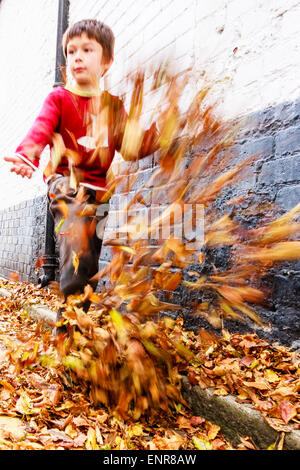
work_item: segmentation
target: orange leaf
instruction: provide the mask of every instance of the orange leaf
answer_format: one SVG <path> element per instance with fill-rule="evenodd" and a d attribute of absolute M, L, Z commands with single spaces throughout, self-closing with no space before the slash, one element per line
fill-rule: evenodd
<path fill-rule="evenodd" d="M 41 256 L 39 256 L 36 262 L 36 266 L 35 264 L 36 269 L 41 268 L 43 265 L 45 261 L 43 257 Z"/>
<path fill-rule="evenodd" d="M 286 425 L 293 417 L 294 417 L 297 415 L 297 411 L 295 407 L 289 402 L 285 400 L 283 400 L 280 405 L 279 407 L 280 413 L 282 418 Z"/>
<path fill-rule="evenodd" d="M 206 421 L 205 420 L 205 419 L 201 417 L 197 416 L 193 416 L 190 420 L 190 424 L 193 426 L 198 426 Z"/>
<path fill-rule="evenodd" d="M 75 271 L 74 273 L 77 274 L 79 265 L 79 257 L 73 250 L 72 255 L 72 261 Z"/>
<path fill-rule="evenodd" d="M 57 204 L 58 204 L 58 207 L 64 218 L 67 218 L 68 216 L 68 207 L 65 201 L 61 200 L 59 200 Z"/>
<path fill-rule="evenodd" d="M 244 382 L 246 386 L 255 388 L 261 390 L 268 390 L 271 388 L 266 383 L 262 382 L 261 382 L 255 381 L 257 382 Z"/>
<path fill-rule="evenodd" d="M 264 376 L 267 381 L 271 383 L 278 382 L 280 379 L 278 375 L 272 370 L 270 369 L 266 369 L 264 373 Z"/>

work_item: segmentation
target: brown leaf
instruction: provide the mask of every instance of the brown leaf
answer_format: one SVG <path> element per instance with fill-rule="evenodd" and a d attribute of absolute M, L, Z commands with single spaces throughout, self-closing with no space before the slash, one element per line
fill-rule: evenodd
<path fill-rule="evenodd" d="M 12 438 L 17 441 L 24 439 L 26 435 L 25 426 L 23 422 L 20 419 L 8 416 L 0 416 L 0 436 L 2 437 L 4 433 Z"/>
<path fill-rule="evenodd" d="M 208 439 L 211 440 L 215 439 L 220 430 L 220 426 L 210 423 L 208 423 Z"/>
<path fill-rule="evenodd" d="M 78 436 L 78 432 L 74 424 L 71 423 L 67 425 L 65 429 L 65 433 L 71 438 L 73 439 L 77 437 Z"/>
<path fill-rule="evenodd" d="M 261 381 L 256 381 L 254 382 L 244 382 L 244 384 L 248 387 L 257 388 L 255 389 L 264 390 L 270 390 L 270 386 L 266 383 Z"/>
<path fill-rule="evenodd" d="M 294 406 L 289 402 L 285 400 L 283 400 L 280 404 L 279 408 L 281 416 L 286 425 L 287 424 L 288 424 L 290 420 L 296 416 L 297 415 L 297 411 L 295 406 Z"/>
<path fill-rule="evenodd" d="M 15 272 L 11 272 L 9 275 L 9 277 L 12 281 L 17 282 L 19 278 L 19 273 Z"/>
<path fill-rule="evenodd" d="M 67 218 L 69 214 L 69 210 L 67 205 L 65 201 L 63 200 L 58 200 L 57 204 L 58 206 L 59 211 L 60 211 L 64 218 Z"/>
<path fill-rule="evenodd" d="M 201 417 L 197 416 L 193 416 L 190 420 L 190 424 L 193 426 L 198 426 L 205 422 L 205 419 Z"/>

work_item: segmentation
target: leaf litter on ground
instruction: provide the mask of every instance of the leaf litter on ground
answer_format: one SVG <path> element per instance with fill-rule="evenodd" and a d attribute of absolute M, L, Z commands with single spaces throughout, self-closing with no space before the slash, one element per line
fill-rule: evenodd
<path fill-rule="evenodd" d="M 0 339 L 2 352 L 0 366 L 1 370 L 0 393 L 0 448 L 5 449 L 178 449 L 196 449 L 200 442 L 210 442 L 212 447 L 218 449 L 232 449 L 231 445 L 222 435 L 219 428 L 201 418 L 193 416 L 191 410 L 178 400 L 172 412 L 158 413 L 139 417 L 133 416 L 122 417 L 115 408 L 110 411 L 109 407 L 92 405 L 89 388 L 83 389 L 82 385 L 72 381 L 71 375 L 66 377 L 61 370 L 61 364 L 56 348 L 51 340 L 51 331 L 43 328 L 28 316 L 21 303 L 16 306 L 15 300 L 1 297 L 0 302 L 1 313 L 6 312 L 5 321 L 6 329 L 1 331 Z M 49 289 L 39 290 L 31 284 L 5 281 L 1 281 L 2 287 L 21 295 L 25 288 L 28 296 L 40 303 L 49 301 L 49 305 L 55 304 L 56 299 Z M 92 309 L 91 317 L 97 313 Z M 22 328 L 23 336 L 20 340 L 20 334 Z M 104 324 L 108 319 L 102 319 Z"/>
<path fill-rule="evenodd" d="M 1 313 L 6 312 L 6 331 L 1 330 L 0 433 L 0 448 L 5 449 L 150 449 L 188 449 L 213 450 L 256 449 L 250 438 L 242 438 L 240 446 L 236 447 L 226 440 L 219 427 L 199 416 L 194 416 L 191 409 L 180 399 L 180 383 L 174 399 L 174 407 L 139 415 L 121 416 L 118 408 L 97 404 L 88 383 L 72 381 L 72 363 L 67 376 L 63 370 L 59 356 L 51 338 L 51 331 L 43 328 L 27 315 L 20 304 L 17 309 L 14 299 L 0 298 Z M 182 319 L 174 320 L 167 317 L 155 323 L 158 332 L 164 331 L 163 340 L 172 341 L 172 336 L 184 338 L 185 346 L 190 353 L 189 359 L 175 354 L 179 376 L 187 376 L 191 385 L 198 385 L 202 388 L 211 388 L 215 394 L 224 396 L 230 394 L 236 397 L 239 402 L 253 404 L 262 414 L 270 425 L 279 432 L 289 432 L 287 425 L 299 430 L 299 355 L 285 347 L 272 344 L 253 335 L 230 334 L 225 330 L 221 338 L 203 329 L 196 333 L 184 330 Z M 57 300 L 49 289 L 38 290 L 33 284 L 2 281 L 6 289 L 21 293 L 26 288 L 27 293 L 39 303 L 51 298 L 50 305 Z M 93 320 L 99 322 L 97 309 L 92 307 L 90 315 Z M 100 320 L 102 329 L 109 320 L 105 317 Z M 152 321 L 145 324 L 145 329 L 153 329 Z M 21 328 L 23 333 L 21 341 L 19 335 Z"/>

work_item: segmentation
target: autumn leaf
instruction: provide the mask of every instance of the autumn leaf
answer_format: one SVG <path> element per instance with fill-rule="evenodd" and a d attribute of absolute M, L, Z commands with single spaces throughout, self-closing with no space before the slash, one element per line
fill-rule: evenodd
<path fill-rule="evenodd" d="M 172 430 L 167 430 L 164 435 L 160 437 L 160 436 L 155 437 L 151 442 L 155 444 L 156 448 L 156 449 L 173 450 L 178 450 L 181 448 L 185 441 L 184 437 L 180 434 Z"/>
<path fill-rule="evenodd" d="M 217 425 L 209 423 L 208 435 L 208 439 L 211 440 L 215 439 L 221 428 Z"/>
<path fill-rule="evenodd" d="M 84 365 L 83 361 L 79 358 L 71 355 L 67 355 L 63 360 L 63 364 L 67 367 L 75 371 L 84 369 Z"/>
<path fill-rule="evenodd" d="M 8 390 L 9 390 L 9 392 L 14 394 L 16 393 L 16 389 L 8 382 L 6 380 L 0 379 L 0 385 L 1 385 Z"/>
<path fill-rule="evenodd" d="M 51 161 L 51 165 L 52 173 L 55 173 L 56 168 L 57 168 L 60 163 L 63 156 L 66 150 L 66 148 L 63 139 L 61 135 L 57 133 L 53 133 L 52 140 Z"/>
<path fill-rule="evenodd" d="M 68 218 L 69 214 L 69 210 L 67 205 L 65 201 L 61 199 L 57 201 L 58 208 L 62 215 L 64 219 Z"/>
<path fill-rule="evenodd" d="M 143 138 L 144 132 L 138 120 L 134 119 L 129 119 L 126 124 L 124 135 L 122 143 L 121 153 L 124 159 L 129 161 L 136 159 L 139 153 Z"/>
<path fill-rule="evenodd" d="M 195 436 L 194 435 L 192 439 L 194 446 L 195 446 L 197 450 L 213 450 L 213 447 L 211 443 L 207 440 L 202 439 Z"/>
<path fill-rule="evenodd" d="M 270 369 L 266 369 L 264 372 L 264 376 L 266 380 L 270 383 L 278 382 L 280 379 L 280 378 L 274 371 Z"/>
<path fill-rule="evenodd" d="M 205 419 L 201 417 L 197 416 L 193 416 L 190 420 L 190 424 L 193 426 L 198 426 L 205 422 Z"/>
<path fill-rule="evenodd" d="M 136 254 L 135 250 L 129 247 L 125 246 L 120 246 L 120 249 L 130 254 L 134 254 L 132 255 Z"/>
<path fill-rule="evenodd" d="M 280 404 L 279 408 L 281 416 L 286 425 L 287 424 L 288 424 L 291 419 L 297 415 L 297 411 L 295 406 L 294 406 L 289 402 L 285 400 L 283 400 Z"/>
<path fill-rule="evenodd" d="M 128 431 L 128 435 L 131 437 L 137 437 L 143 435 L 143 428 L 141 424 L 137 424 L 130 427 L 129 427 Z"/>
<path fill-rule="evenodd" d="M 269 390 L 270 388 L 268 384 L 260 381 L 255 381 L 257 382 L 245 382 L 245 384 L 249 387 L 255 388 L 261 390 Z"/>
<path fill-rule="evenodd" d="M 74 439 L 78 436 L 78 432 L 74 424 L 71 423 L 66 426 L 65 431 L 66 434 L 73 439 Z"/>
<path fill-rule="evenodd" d="M 9 278 L 13 281 L 17 282 L 19 279 L 19 273 L 15 272 L 11 272 L 9 275 Z"/>
<path fill-rule="evenodd" d="M 299 258 L 300 254 L 300 242 L 296 241 L 285 241 L 275 244 L 270 248 L 262 248 L 256 251 L 256 253 L 249 254 L 245 254 L 246 259 L 252 260 L 267 261 L 295 260 Z"/>
<path fill-rule="evenodd" d="M 65 220 L 65 219 L 63 216 L 60 221 L 55 228 L 55 231 L 56 235 L 57 235 Z"/>
<path fill-rule="evenodd" d="M 18 398 L 18 399 L 15 406 L 16 409 L 20 414 L 25 415 L 39 414 L 40 410 L 36 408 L 34 408 L 29 396 L 24 393 Z"/>
<path fill-rule="evenodd" d="M 99 447 L 97 443 L 97 438 L 95 429 L 94 429 L 90 427 L 88 430 L 87 437 L 85 445 L 85 448 L 88 450 L 99 450 Z"/>
<path fill-rule="evenodd" d="M 7 436 L 7 433 L 10 437 L 11 435 L 14 440 L 19 441 L 25 438 L 26 434 L 25 428 L 25 424 L 18 418 L 13 417 L 9 416 L 0 416 L 0 438 L 6 434 Z"/>
<path fill-rule="evenodd" d="M 77 274 L 79 266 L 79 255 L 73 251 L 72 252 L 72 263 L 74 267 L 74 274 Z"/>

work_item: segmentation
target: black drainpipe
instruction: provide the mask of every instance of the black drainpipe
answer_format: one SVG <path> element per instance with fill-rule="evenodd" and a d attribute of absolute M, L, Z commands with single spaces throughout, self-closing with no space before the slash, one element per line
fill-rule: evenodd
<path fill-rule="evenodd" d="M 62 44 L 62 37 L 68 26 L 69 20 L 69 0 L 59 0 L 58 16 L 57 33 L 56 59 L 55 82 L 54 87 L 64 84 L 62 82 L 61 67 L 65 65 L 65 58 L 63 53 Z"/>
<path fill-rule="evenodd" d="M 54 233 L 54 221 L 49 209 L 49 203 L 47 200 L 46 236 L 45 234 L 45 253 L 43 257 L 43 269 L 44 273 L 38 278 L 38 287 L 45 287 L 51 281 L 55 280 L 55 273 L 57 265 L 57 261 L 55 252 L 56 248 Z M 59 0 L 58 11 L 57 34 L 56 55 L 55 78 L 54 88 L 55 87 L 63 84 L 61 67 L 65 66 L 65 59 L 61 45 L 63 35 L 68 26 L 69 16 L 69 0 Z"/>

